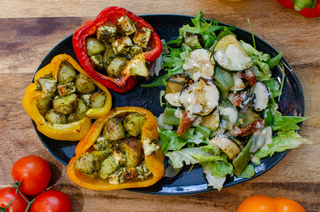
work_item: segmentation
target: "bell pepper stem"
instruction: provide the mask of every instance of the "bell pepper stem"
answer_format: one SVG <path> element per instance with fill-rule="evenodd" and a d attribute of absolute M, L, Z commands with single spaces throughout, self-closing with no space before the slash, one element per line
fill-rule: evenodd
<path fill-rule="evenodd" d="M 299 11 L 305 8 L 314 8 L 316 6 L 317 2 L 316 0 L 292 0 L 294 4 L 294 7 L 296 11 Z"/>

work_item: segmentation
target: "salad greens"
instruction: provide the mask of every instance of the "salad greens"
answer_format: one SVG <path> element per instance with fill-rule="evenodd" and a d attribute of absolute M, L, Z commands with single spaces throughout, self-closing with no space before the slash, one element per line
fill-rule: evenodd
<path fill-rule="evenodd" d="M 281 64 L 282 52 L 272 58 L 269 54 L 259 51 L 253 46 L 243 41 L 235 39 L 235 26 L 222 26 L 215 19 L 207 20 L 203 18 L 203 14 L 199 11 L 196 17 L 191 19 L 193 26 L 183 25 L 179 30 L 179 37 L 165 44 L 162 58 L 164 74 L 146 87 L 167 86 L 164 94 L 166 109 L 159 117 L 159 135 L 163 153 L 169 158 L 168 162 L 176 172 L 187 165 L 200 164 L 203 168 L 208 184 L 219 190 L 222 188 L 227 177 L 235 175 L 240 178 L 249 178 L 256 174 L 253 165 L 259 165 L 261 159 L 268 156 L 272 157 L 275 152 L 280 152 L 297 147 L 303 143 L 310 143 L 307 139 L 301 138 L 296 131 L 300 129 L 298 124 L 309 117 L 301 117 L 283 116 L 278 110 L 278 102 L 281 98 L 282 86 L 272 77 L 272 69 Z M 214 100 L 219 101 L 216 106 Z"/>

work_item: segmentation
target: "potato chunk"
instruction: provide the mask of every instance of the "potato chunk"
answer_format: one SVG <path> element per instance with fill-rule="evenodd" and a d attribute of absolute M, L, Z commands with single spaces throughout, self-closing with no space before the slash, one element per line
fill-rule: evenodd
<path fill-rule="evenodd" d="M 76 111 L 72 113 L 71 112 L 68 116 L 68 123 L 74 122 L 82 120 L 85 116 L 87 112 L 88 108 L 85 101 L 83 99 L 79 98 L 78 98 Z"/>
<path fill-rule="evenodd" d="M 142 114 L 138 113 L 132 113 L 128 115 L 127 115 L 124 120 L 124 126 L 127 131 L 129 134 L 130 135 L 136 137 L 139 135 L 140 135 L 142 127 L 145 122 L 146 118 Z"/>
<path fill-rule="evenodd" d="M 91 108 L 102 108 L 105 104 L 106 100 L 106 96 L 104 92 L 102 91 L 98 91 L 96 92 L 91 96 L 90 105 Z"/>
<path fill-rule="evenodd" d="M 86 44 L 88 58 L 89 57 L 93 56 L 91 55 L 99 54 L 105 51 L 105 47 L 100 41 L 93 37 L 89 37 L 86 40 Z"/>
<path fill-rule="evenodd" d="M 77 107 L 77 95 L 73 93 L 74 94 L 64 95 L 66 96 L 59 95 L 61 96 L 56 96 L 53 101 L 53 108 L 59 113 L 61 113 L 65 115 L 70 114 L 70 113 L 75 111 Z"/>
<path fill-rule="evenodd" d="M 112 60 L 107 68 L 107 74 L 109 77 L 116 78 L 120 78 L 122 74 L 122 71 L 128 62 L 128 60 L 126 58 L 122 57 L 117 57 Z"/>
<path fill-rule="evenodd" d="M 58 77 L 57 75 L 58 84 L 62 85 L 68 83 L 73 82 L 76 76 L 76 72 L 77 73 L 75 69 L 69 62 L 65 61 L 62 61 L 59 68 Z"/>
<path fill-rule="evenodd" d="M 47 112 L 46 113 L 44 117 L 47 122 L 54 124 L 66 124 L 67 122 L 67 116 L 62 114 L 55 111 L 54 108 L 52 108 Z"/>
<path fill-rule="evenodd" d="M 99 172 L 100 166 L 97 156 L 89 152 L 85 152 L 87 153 L 83 153 L 80 157 L 75 160 L 74 165 L 74 169 L 79 171 L 87 175 L 88 176 L 94 178 L 92 177 L 98 176 Z"/>
<path fill-rule="evenodd" d="M 74 83 L 72 82 L 68 83 L 62 85 L 58 85 L 58 91 L 59 95 L 66 95 L 76 92 L 76 87 Z"/>
<path fill-rule="evenodd" d="M 102 70 L 104 67 L 103 60 L 103 56 L 100 54 L 95 54 L 97 55 L 92 55 L 90 58 L 91 63 L 94 68 L 98 70 Z"/>
<path fill-rule="evenodd" d="M 38 98 L 35 100 L 37 101 L 36 105 L 40 114 L 41 114 L 43 117 L 45 113 L 52 107 L 52 102 L 54 97 L 55 96 L 50 93 L 47 93 L 43 94 Z"/>
<path fill-rule="evenodd" d="M 123 125 L 119 119 L 115 118 L 112 118 L 108 120 L 103 128 L 103 136 L 107 139 L 112 140 L 112 141 L 121 139 L 125 138 L 125 130 L 123 126 Z"/>
<path fill-rule="evenodd" d="M 143 158 L 143 147 L 141 142 L 137 139 L 133 137 L 129 137 L 122 142 L 120 146 L 122 152 L 125 154 L 126 158 L 126 167 L 131 168 L 136 166 L 140 163 Z"/>
<path fill-rule="evenodd" d="M 76 76 L 75 84 L 78 92 L 83 94 L 90 93 L 94 92 L 96 88 L 94 81 L 85 75 L 81 73 Z"/>
<path fill-rule="evenodd" d="M 101 167 L 99 173 L 99 177 L 103 179 L 107 179 L 109 175 L 116 171 L 119 166 L 116 161 L 114 157 L 111 155 L 101 163 Z"/>
<path fill-rule="evenodd" d="M 116 57 L 116 55 L 111 45 L 107 45 L 109 46 L 106 46 L 106 49 L 103 55 L 103 60 L 102 58 L 103 64 L 106 67 L 108 67 L 108 66 L 112 60 Z"/>

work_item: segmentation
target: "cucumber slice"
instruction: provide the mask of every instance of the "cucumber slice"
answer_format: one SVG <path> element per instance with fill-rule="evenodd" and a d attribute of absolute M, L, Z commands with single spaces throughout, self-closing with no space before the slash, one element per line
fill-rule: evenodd
<path fill-rule="evenodd" d="M 188 112 L 190 114 L 205 116 L 209 115 L 218 105 L 219 103 L 219 91 L 214 83 L 210 80 L 202 78 L 199 78 L 199 80 L 192 84 L 185 87 L 181 92 L 179 99 L 181 104 Z"/>
<path fill-rule="evenodd" d="M 214 49 L 214 58 L 218 65 L 225 69 L 229 71 L 241 71 L 245 70 L 249 68 L 253 65 L 253 60 L 249 57 L 241 46 L 239 42 L 234 35 L 228 35 L 224 37 L 216 44 L 216 45 Z"/>

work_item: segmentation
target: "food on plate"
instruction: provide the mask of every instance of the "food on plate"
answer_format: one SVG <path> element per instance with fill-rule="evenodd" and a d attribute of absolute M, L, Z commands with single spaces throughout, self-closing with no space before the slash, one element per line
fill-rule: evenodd
<path fill-rule="evenodd" d="M 35 123 L 39 131 L 48 137 L 57 140 L 77 141 L 83 138 L 89 130 L 92 124 L 90 119 L 96 119 L 106 114 L 110 111 L 112 103 L 111 95 L 107 88 L 89 77 L 87 73 L 82 68 L 72 57 L 66 54 L 61 54 L 54 57 L 48 65 L 36 72 L 34 78 L 34 82 L 27 87 L 22 101 L 24 109 Z"/>
<path fill-rule="evenodd" d="M 255 195 L 257 196 L 253 196 L 249 197 L 242 202 L 239 206 L 237 210 L 237 212 L 265 212 L 263 211 L 272 212 L 305 212 L 305 211 L 301 205 L 295 201 L 284 197 L 278 197 L 272 198 L 267 196 L 261 195 Z"/>
<path fill-rule="evenodd" d="M 12 176 L 15 182 L 15 184 L 19 189 L 19 190 L 28 195 L 36 195 L 42 192 L 49 184 L 51 177 L 51 171 L 49 166 L 47 162 L 42 158 L 38 156 L 33 155 L 29 155 L 21 158 L 15 162 L 12 168 Z"/>
<path fill-rule="evenodd" d="M 151 25 L 141 18 L 126 9 L 117 7 L 108 7 L 101 11 L 95 20 L 86 22 L 73 34 L 73 44 L 74 50 L 81 65 L 84 69 L 92 78 L 108 88 L 117 92 L 122 93 L 130 90 L 136 83 L 138 77 L 143 77 L 148 78 L 150 74 L 148 69 L 148 65 L 160 56 L 162 51 L 162 44 L 159 37 Z"/>
<path fill-rule="evenodd" d="M 260 159 L 298 146 L 309 141 L 300 137 L 296 131 L 300 129 L 298 123 L 308 119 L 308 117 L 295 117 L 282 115 L 278 110 L 278 104 L 281 100 L 282 85 L 272 76 L 272 72 L 275 67 L 281 68 L 282 53 L 272 56 L 256 49 L 254 40 L 253 46 L 237 37 L 234 26 L 225 26 L 213 19 L 206 21 L 200 11 L 197 16 L 192 19 L 193 26 L 186 24 L 179 29 L 179 37 L 165 44 L 162 59 L 165 73 L 161 78 L 166 91 L 159 94 L 165 101 L 165 110 L 158 118 L 159 126 L 159 134 L 162 150 L 168 158 L 168 163 L 176 173 L 185 166 L 199 164 L 203 169 L 209 186 L 221 190 L 228 176 L 239 178 L 249 178 L 255 175 L 254 165 L 260 165 Z M 160 85 L 159 80 L 145 86 L 151 87 Z"/>
<path fill-rule="evenodd" d="M 120 107 L 112 110 L 105 116 L 95 121 L 92 127 L 86 136 L 78 144 L 75 150 L 75 155 L 70 161 L 67 168 L 67 173 L 70 179 L 76 184 L 87 189 L 98 190 L 109 190 L 129 188 L 146 187 L 152 185 L 161 179 L 164 173 L 164 156 L 158 143 L 158 127 L 156 119 L 150 111 L 139 107 Z"/>

